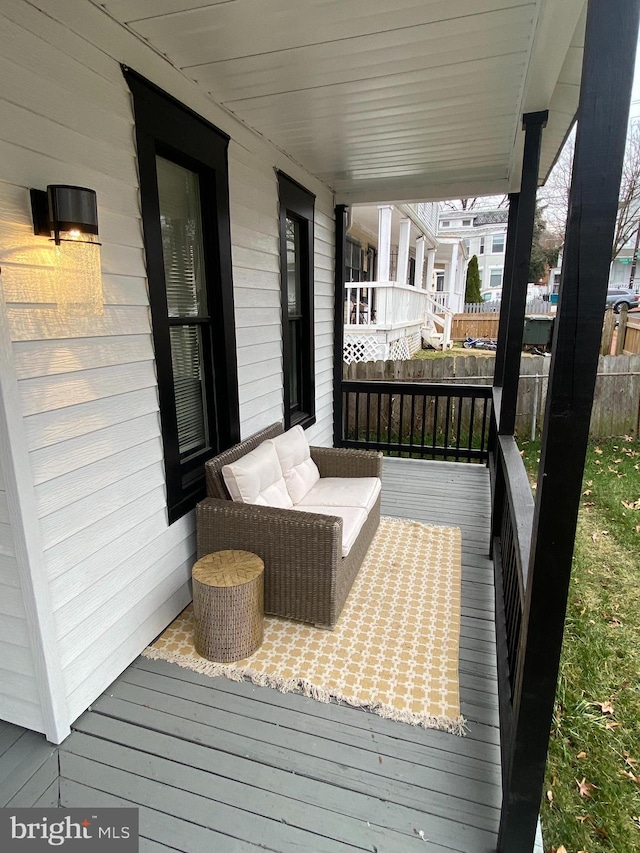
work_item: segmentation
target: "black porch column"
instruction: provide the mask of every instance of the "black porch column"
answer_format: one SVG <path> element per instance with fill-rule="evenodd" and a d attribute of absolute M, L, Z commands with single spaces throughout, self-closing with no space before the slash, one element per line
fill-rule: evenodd
<path fill-rule="evenodd" d="M 532 849 L 536 821 L 540 803 L 562 641 L 577 518 L 588 435 L 625 142 L 640 9 L 636 0 L 589 0 L 577 134 L 560 295 L 545 416 L 523 626 L 522 654 L 514 696 L 514 735 L 507 765 L 498 849 L 503 853 L 523 853 Z"/>
<path fill-rule="evenodd" d="M 342 439 L 342 388 L 343 366 L 344 332 L 344 296 L 347 222 L 347 205 L 336 205 L 335 210 L 335 256 L 334 279 L 334 418 L 333 443 L 335 447 L 340 447 Z"/>
<path fill-rule="evenodd" d="M 518 211 L 519 193 L 511 193 L 509 197 L 509 209 L 505 253 L 505 258 L 503 274 L 502 297 L 500 310 L 493 386 L 502 388 L 504 376 L 504 358 L 511 297 L 513 285 L 513 264 L 516 230 Z"/>
<path fill-rule="evenodd" d="M 527 289 L 535 213 L 542 129 L 546 126 L 548 111 L 526 113 L 523 117 L 525 138 L 521 185 L 518 202 L 512 252 L 513 252 L 508 301 L 508 315 L 505 321 L 506 329 L 503 333 L 502 349 L 498 349 L 496 356 L 496 366 L 502 386 L 501 405 L 497 431 L 501 435 L 510 435 L 514 433 Z"/>

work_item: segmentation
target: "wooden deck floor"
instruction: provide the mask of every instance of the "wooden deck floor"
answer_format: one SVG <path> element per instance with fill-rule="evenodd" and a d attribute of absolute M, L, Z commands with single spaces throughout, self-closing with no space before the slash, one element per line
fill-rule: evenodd
<path fill-rule="evenodd" d="M 388 721 L 365 711 L 223 679 L 211 679 L 161 661 L 138 659 L 76 723 L 73 733 L 60 748 L 60 806 L 139 805 L 142 850 L 217 851 L 341 851 L 490 853 L 495 848 L 500 799 L 500 776 L 493 615 L 492 568 L 488 559 L 489 487 L 487 469 L 473 465 L 385 460 L 383 514 L 461 526 L 463 537 L 463 610 L 460 665 L 462 711 L 469 724 L 465 738 Z"/>

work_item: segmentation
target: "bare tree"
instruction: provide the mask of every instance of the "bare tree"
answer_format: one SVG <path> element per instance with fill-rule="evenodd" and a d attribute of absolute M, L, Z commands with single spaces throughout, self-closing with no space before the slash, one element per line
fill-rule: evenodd
<path fill-rule="evenodd" d="M 613 248 L 612 258 L 616 258 L 624 246 L 636 240 L 640 226 L 640 122 L 636 120 L 631 125 L 627 140 L 619 197 L 618 210 Z"/>
<path fill-rule="evenodd" d="M 508 195 L 497 195 L 499 196 L 478 197 L 463 199 L 453 199 L 441 202 L 443 209 L 463 211 L 481 210 L 504 208 L 508 203 Z"/>
<path fill-rule="evenodd" d="M 624 247 L 636 239 L 640 228 L 640 121 L 636 120 L 630 123 L 619 195 L 618 212 L 612 252 L 612 260 L 616 258 Z M 568 138 L 545 185 L 538 190 L 538 203 L 543 211 L 548 231 L 564 236 L 566 224 L 575 142 L 574 132 Z"/>

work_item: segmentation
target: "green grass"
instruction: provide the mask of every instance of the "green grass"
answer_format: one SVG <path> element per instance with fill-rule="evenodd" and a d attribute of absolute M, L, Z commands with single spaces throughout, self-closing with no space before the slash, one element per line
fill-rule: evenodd
<path fill-rule="evenodd" d="M 640 441 L 629 437 L 591 443 L 587 457 L 559 679 L 546 774 L 545 795 L 541 808 L 545 852 L 565 846 L 567 853 L 640 853 L 640 507 L 640 484 Z M 539 453 L 539 443 L 520 442 L 526 466 L 535 478 Z M 583 779 L 595 787 L 589 790 L 590 796 L 581 796 L 578 785 Z"/>
<path fill-rule="evenodd" d="M 454 342 L 452 348 L 444 351 L 440 350 L 422 349 L 418 350 L 412 358 L 415 359 L 424 359 L 428 360 L 435 359 L 440 359 L 448 357 L 455 357 L 459 355 L 470 355 L 490 357 L 495 358 L 495 351 L 480 349 L 465 349 L 460 342 Z"/>

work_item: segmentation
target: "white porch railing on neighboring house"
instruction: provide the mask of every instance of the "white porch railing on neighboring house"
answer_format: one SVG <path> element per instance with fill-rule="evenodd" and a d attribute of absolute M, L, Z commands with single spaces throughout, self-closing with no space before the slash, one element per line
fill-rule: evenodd
<path fill-rule="evenodd" d="M 410 323 L 421 323 L 426 312 L 431 310 L 432 299 L 427 291 L 395 282 L 363 282 L 345 284 L 346 298 L 344 313 L 345 324 L 351 326 L 374 325 L 381 327 L 393 327 Z"/>
<path fill-rule="evenodd" d="M 525 312 L 531 314 L 551 314 L 556 312 L 557 308 L 556 304 L 540 299 L 527 300 Z M 480 303 L 466 303 L 464 306 L 464 313 L 499 313 L 502 302 L 497 300 Z"/>
<path fill-rule="evenodd" d="M 368 333 L 373 347 L 374 335 L 378 346 L 383 344 L 380 334 L 384 337 L 388 349 L 398 335 L 403 335 L 416 340 L 419 348 L 421 337 L 433 345 L 448 348 L 451 343 L 451 331 L 453 312 L 431 293 L 421 289 L 395 282 L 345 283 L 344 323 L 350 346 L 356 343 Z M 353 337 L 357 331 L 360 337 Z"/>

